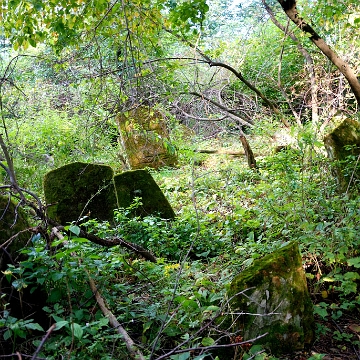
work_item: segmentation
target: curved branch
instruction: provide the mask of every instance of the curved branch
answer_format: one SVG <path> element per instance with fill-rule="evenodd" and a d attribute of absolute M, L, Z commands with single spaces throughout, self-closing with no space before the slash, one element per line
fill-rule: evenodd
<path fill-rule="evenodd" d="M 189 92 L 190 95 L 193 95 L 203 99 L 207 101 L 216 106 L 222 110 L 236 117 L 239 122 L 244 125 L 253 126 L 254 124 L 255 123 L 251 120 L 247 120 L 240 118 L 236 111 L 229 109 L 225 106 L 207 97 L 206 96 L 196 92 Z"/>
<path fill-rule="evenodd" d="M 217 67 L 221 67 L 226 69 L 233 73 L 240 81 L 244 83 L 247 87 L 258 95 L 270 108 L 276 115 L 280 115 L 281 114 L 278 108 L 268 99 L 266 97 L 263 93 L 247 80 L 244 78 L 242 74 L 229 65 L 221 62 L 216 62 L 211 60 L 207 62 L 210 67 L 216 66 Z M 287 126 L 291 126 L 288 123 Z"/>
<path fill-rule="evenodd" d="M 293 32 L 289 31 L 288 27 L 283 26 L 276 18 L 271 8 L 266 2 L 266 0 L 261 0 L 264 6 L 269 15 L 272 22 L 282 31 L 292 39 L 295 43 L 299 52 L 301 53 L 305 60 L 310 76 L 311 99 L 312 117 L 312 123 L 315 124 L 318 122 L 318 108 L 317 93 L 316 76 L 314 62 L 311 56 L 307 50 L 302 46 L 299 40 Z"/>
<path fill-rule="evenodd" d="M 96 244 L 107 247 L 113 247 L 119 245 L 124 247 L 142 256 L 147 260 L 153 262 L 157 261 L 156 257 L 149 251 L 137 244 L 131 243 L 126 241 L 120 237 L 116 237 L 109 239 L 104 239 L 97 236 L 93 234 L 88 233 L 84 230 L 80 229 L 79 237 L 84 238 Z M 60 231 L 64 231 L 64 227 L 57 224 L 56 229 Z"/>
<path fill-rule="evenodd" d="M 283 9 L 286 14 L 296 26 L 300 28 L 305 33 L 309 34 L 309 38 L 321 51 L 339 70 L 343 74 L 347 80 L 354 94 L 358 104 L 360 105 L 360 83 L 354 71 L 347 62 L 340 58 L 336 52 L 329 47 L 329 46 L 311 26 L 300 17 L 298 11 L 297 12 L 296 0 L 278 0 Z"/>
<path fill-rule="evenodd" d="M 94 281 L 91 277 L 88 271 L 86 271 L 88 275 L 90 287 L 95 297 L 96 301 L 105 317 L 107 317 L 111 326 L 122 336 L 123 341 L 124 341 L 129 352 L 131 357 L 136 360 L 145 360 L 144 356 L 136 346 L 134 342 L 125 329 L 123 328 L 114 315 L 107 307 L 103 298 L 99 292 L 97 287 Z M 59 231 L 54 231 L 55 236 L 60 240 L 64 239 L 63 235 Z"/>
<path fill-rule="evenodd" d="M 231 72 L 242 82 L 251 90 L 257 94 L 270 108 L 275 114 L 280 116 L 282 114 L 277 107 L 268 99 L 267 99 L 265 95 L 251 83 L 247 80 L 244 77 L 240 72 L 236 70 L 231 66 L 222 62 L 214 61 L 207 55 L 203 52 L 195 45 L 180 35 L 169 29 L 163 26 L 163 30 L 173 35 L 179 39 L 179 40 L 195 50 L 203 59 L 203 62 L 207 63 L 211 67 L 221 67 Z M 282 121 L 285 126 L 289 127 L 290 125 L 282 116 Z"/>

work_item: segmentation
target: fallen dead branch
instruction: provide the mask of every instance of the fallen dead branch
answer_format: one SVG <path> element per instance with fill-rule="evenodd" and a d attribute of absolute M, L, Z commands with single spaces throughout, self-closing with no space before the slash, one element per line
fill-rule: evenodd
<path fill-rule="evenodd" d="M 115 237 L 110 239 L 104 239 L 97 236 L 93 234 L 88 233 L 83 230 L 80 230 L 79 237 L 84 238 L 96 244 L 101 245 L 107 247 L 113 247 L 119 245 L 124 247 L 132 251 L 148 260 L 152 262 L 156 262 L 157 260 L 155 256 L 152 253 L 141 246 L 140 245 L 128 242 L 119 237 Z M 64 230 L 64 226 L 55 226 L 52 230 L 55 236 L 60 231 Z"/>
<path fill-rule="evenodd" d="M 32 359 L 30 360 L 36 360 L 37 358 L 37 356 L 41 349 L 52 332 L 55 329 L 56 325 L 55 323 L 50 326 L 50 327 L 47 331 L 45 335 L 41 341 L 38 347 L 33 355 Z"/>
<path fill-rule="evenodd" d="M 89 281 L 90 287 L 95 296 L 97 302 L 102 312 L 109 320 L 110 325 L 121 335 L 125 343 L 131 357 L 132 358 L 138 360 L 145 360 L 145 358 L 137 347 L 134 342 L 112 313 L 106 306 L 104 300 L 97 289 L 96 285 L 93 279 L 92 279 L 88 273 L 89 277 Z"/>
<path fill-rule="evenodd" d="M 126 330 L 124 329 L 110 310 L 106 306 L 104 300 L 100 294 L 94 281 L 90 276 L 89 272 L 88 274 L 90 287 L 100 308 L 102 312 L 109 320 L 110 325 L 121 335 L 125 343 L 131 357 L 136 360 L 145 360 L 145 358 L 141 352 L 137 347 L 134 342 L 128 334 Z M 63 240 L 64 236 L 55 228 L 53 228 L 53 233 L 59 240 Z"/>

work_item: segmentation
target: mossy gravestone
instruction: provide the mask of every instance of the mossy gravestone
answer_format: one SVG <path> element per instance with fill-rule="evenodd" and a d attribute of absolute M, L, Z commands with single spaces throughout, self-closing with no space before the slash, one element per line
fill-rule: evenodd
<path fill-rule="evenodd" d="M 2 247 L 0 253 L 0 270 L 4 271 L 9 263 L 12 263 L 19 255 L 18 251 L 24 247 L 30 239 L 31 235 L 28 231 L 23 231 L 30 227 L 25 213 L 22 208 L 17 206 L 14 202 L 10 200 L 9 196 L 0 195 L 0 244 L 3 245 L 8 240 L 14 236 L 12 240 Z"/>
<path fill-rule="evenodd" d="M 155 110 L 150 107 L 140 106 L 117 116 L 117 122 L 120 134 L 121 143 L 127 156 L 128 161 L 131 169 L 142 169 L 146 167 L 158 168 L 162 166 L 172 166 L 176 164 L 177 160 L 175 153 L 174 148 L 170 143 L 169 136 L 165 122 L 160 112 Z"/>
<path fill-rule="evenodd" d="M 253 339 L 263 334 L 269 334 L 257 340 L 254 344 L 261 344 L 275 355 L 288 354 L 311 346 L 314 340 L 314 327 L 313 308 L 307 288 L 306 280 L 297 243 L 292 243 L 260 259 L 254 261 L 253 265 L 236 276 L 232 282 L 229 292 L 229 297 L 235 296 L 231 305 L 233 312 L 241 312 L 255 315 L 240 315 L 235 326 L 243 330 L 244 341 Z M 243 291 L 245 295 L 239 293 Z"/>
<path fill-rule="evenodd" d="M 9 196 L 4 196 L 0 195 L 0 243 L 2 246 L 0 252 L 0 271 L 4 272 L 10 264 L 15 266 L 21 261 L 26 260 L 26 255 L 20 254 L 20 250 L 26 247 L 29 242 L 31 245 L 31 233 L 25 230 L 31 228 L 26 213 L 18 204 L 10 200 Z M 13 282 L 15 278 L 11 277 L 10 283 L 5 276 L 1 273 L 0 282 L 0 294 L 2 295 L 0 305 L 0 311 L 2 312 L 6 309 L 12 317 L 19 319 L 26 319 L 31 318 L 40 323 L 45 320 L 46 327 L 48 323 L 48 317 L 42 311 L 42 307 L 45 306 L 47 295 L 39 287 L 35 290 L 31 287 L 21 287 L 15 288 Z M 9 353 L 13 351 L 12 342 L 8 340 L 4 341 L 1 336 L 0 343 L 0 347 L 4 353 Z M 18 284 L 20 286 L 21 280 Z"/>
<path fill-rule="evenodd" d="M 175 217 L 174 212 L 163 193 L 150 174 L 145 170 L 138 170 L 128 171 L 114 176 L 112 170 L 109 166 L 76 162 L 51 171 L 44 176 L 44 191 L 49 217 L 62 224 L 73 222 L 86 215 L 90 218 L 105 221 L 112 221 L 114 209 L 121 208 L 128 208 L 136 197 L 140 197 L 142 205 L 135 209 L 131 215 L 136 216 L 159 215 L 170 220 Z"/>
<path fill-rule="evenodd" d="M 47 173 L 44 178 L 44 192 L 47 208 L 48 216 L 61 224 L 76 221 L 87 215 L 92 218 L 105 221 L 113 218 L 113 210 L 118 207 L 114 191 L 113 176 L 113 170 L 109 166 L 76 162 L 61 167 Z"/>
<path fill-rule="evenodd" d="M 174 211 L 161 190 L 154 180 L 149 172 L 145 170 L 134 170 L 120 173 L 114 177 L 114 181 L 118 199 L 119 207 L 128 208 L 136 197 L 141 197 L 142 205 L 133 210 L 133 215 L 140 216 L 155 215 L 159 215 L 164 218 L 171 219 L 175 217 Z"/>
<path fill-rule="evenodd" d="M 351 179 L 352 183 L 360 181 L 360 172 L 358 168 L 355 169 L 355 161 L 353 165 L 349 167 L 349 171 L 345 173 L 346 167 L 341 164 L 341 161 L 347 160 L 351 157 L 356 160 L 360 153 L 360 124 L 358 121 L 351 119 L 346 119 L 330 133 L 324 137 L 324 142 L 329 158 L 337 161 L 335 169 L 335 174 L 338 180 L 340 191 L 346 191 Z"/>

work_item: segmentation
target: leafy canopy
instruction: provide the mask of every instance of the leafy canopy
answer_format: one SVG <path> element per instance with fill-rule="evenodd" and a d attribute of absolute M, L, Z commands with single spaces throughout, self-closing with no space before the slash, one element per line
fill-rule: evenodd
<path fill-rule="evenodd" d="M 168 0 L 138 0 L 109 2 L 104 0 L 64 0 L 60 1 L 50 0 L 45 1 L 35 0 L 1 0 L 1 7 L 0 19 L 5 37 L 11 41 L 15 49 L 21 48 L 25 49 L 30 45 L 34 47 L 38 44 L 44 42 L 60 49 L 68 45 L 76 45 L 85 41 L 91 41 L 95 35 L 127 37 L 137 33 L 155 40 L 163 24 L 174 30 L 183 32 L 196 31 L 205 19 L 205 15 L 209 8 L 205 0 L 184 1 Z"/>

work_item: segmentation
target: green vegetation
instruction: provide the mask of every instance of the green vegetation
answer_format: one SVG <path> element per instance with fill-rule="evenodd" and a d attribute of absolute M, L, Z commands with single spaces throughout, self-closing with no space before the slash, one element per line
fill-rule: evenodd
<path fill-rule="evenodd" d="M 359 92 L 346 75 L 308 40 L 315 35 L 290 23 L 291 16 L 283 11 L 284 3 L 293 5 L 295 1 L 268 1 L 278 21 L 297 37 L 289 37 L 272 22 L 262 0 L 235 5 L 230 1 L 129 1 L 115 2 L 71 0 L 62 2 L 14 1 L 0 3 L 0 188 L 3 212 L 10 198 L 28 214 L 31 230 L 25 232 L 28 242 L 2 270 L 0 326 L 0 354 L 7 355 L 17 353 L 37 359 L 129 359 L 136 351 L 147 360 L 276 359 L 260 346 L 242 342 L 242 335 L 230 326 L 226 329 L 218 325 L 229 310 L 228 289 L 235 276 L 259 258 L 294 241 L 299 244 L 316 317 L 316 341 L 311 352 L 300 355 L 310 360 L 321 359 L 335 348 L 337 357 L 359 354 L 360 219 L 358 179 L 352 176 L 359 165 L 355 150 L 341 163 L 345 179 L 355 179 L 350 191 L 340 191 L 335 174 L 339 164 L 327 158 L 322 137 L 346 118 L 358 121 Z M 176 166 L 149 170 L 174 210 L 176 217 L 168 220 L 155 215 L 135 216 L 142 200 L 140 195 L 126 208 L 114 209 L 114 222 L 84 217 L 80 223 L 55 224 L 46 215 L 43 187 L 45 173 L 69 163 L 82 162 L 108 165 L 116 174 L 123 172 L 126 154 L 119 140 L 116 116 L 140 107 L 151 107 L 166 119 L 171 141 L 169 145 L 179 158 Z M 340 3 L 299 1 L 298 11 L 348 64 L 348 69 L 359 69 L 359 2 L 347 0 Z M 3 245 L 17 230 L 12 224 L 0 222 Z M 113 326 L 111 317 L 100 310 L 94 293 L 100 296 L 121 326 Z M 120 240 L 131 246 L 103 246 L 90 241 L 92 235 L 106 241 Z M 143 259 L 132 245 L 147 249 L 155 255 L 156 261 Z M 243 151 L 255 153 L 256 166 L 250 167 Z M 136 346 L 130 346 L 120 329 L 125 330 Z"/>

